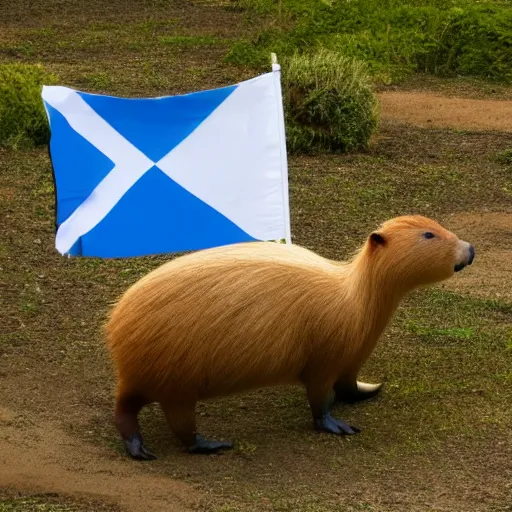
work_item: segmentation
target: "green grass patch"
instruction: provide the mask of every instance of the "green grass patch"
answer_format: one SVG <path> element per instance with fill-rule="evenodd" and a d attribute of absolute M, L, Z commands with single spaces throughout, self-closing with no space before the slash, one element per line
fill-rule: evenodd
<path fill-rule="evenodd" d="M 457 339 L 468 339 L 472 338 L 475 332 L 475 328 L 459 328 L 455 327 L 451 328 L 446 328 L 424 327 L 413 322 L 409 322 L 408 328 L 410 332 L 427 338 L 434 338 L 445 337 Z"/>
<path fill-rule="evenodd" d="M 512 384 L 512 371 L 508 371 L 510 372 L 506 372 L 497 374 L 496 373 L 493 377 L 497 380 L 505 383 Z"/>
<path fill-rule="evenodd" d="M 463 180 L 463 175 L 453 169 L 446 166 L 423 165 L 418 168 L 419 173 L 423 175 L 426 180 L 433 182 L 455 183 L 459 182 Z"/>
<path fill-rule="evenodd" d="M 222 45 L 229 44 L 231 40 L 222 39 L 210 36 L 190 36 L 177 35 L 173 36 L 163 36 L 159 38 L 160 43 L 167 46 L 193 47 L 202 46 L 207 46 Z"/>
<path fill-rule="evenodd" d="M 494 299 L 484 299 L 469 297 L 462 297 L 455 293 L 433 288 L 435 289 L 429 290 L 429 301 L 432 306 L 443 308 L 456 307 L 464 313 L 470 315 L 477 312 L 481 314 L 496 313 L 508 316 L 512 314 L 512 304 Z"/>
<path fill-rule="evenodd" d="M 512 305 L 505 302 L 468 297 L 437 288 L 433 288 L 412 296 L 408 303 L 408 307 L 401 312 L 403 320 L 399 324 L 401 329 L 414 335 L 427 347 L 455 347 L 468 350 L 469 352 L 493 350 L 504 353 L 510 340 L 512 332 Z M 418 301 L 418 295 L 422 298 Z"/>
<path fill-rule="evenodd" d="M 120 509 L 116 506 L 98 503 L 64 501 L 60 500 L 58 495 L 54 494 L 46 495 L 22 496 L 0 498 L 0 512 L 71 512 L 116 511 Z"/>
<path fill-rule="evenodd" d="M 51 504 L 46 504 L 40 500 L 28 499 L 19 499 L 17 500 L 7 500 L 0 503 L 0 512 L 70 512 L 80 510 L 75 507 L 70 507 L 65 505 Z"/>
<path fill-rule="evenodd" d="M 257 450 L 257 445 L 255 444 L 243 441 L 238 441 L 235 445 L 234 449 L 236 453 L 244 455 L 250 456 L 255 454 Z"/>
<path fill-rule="evenodd" d="M 325 50 L 321 50 L 311 55 L 303 55 L 295 54 L 286 61 L 283 70 L 283 85 L 287 132 L 287 146 L 291 153 L 310 153 L 324 150 L 334 152 L 346 152 L 367 148 L 370 139 L 378 124 L 378 104 L 364 65 L 359 61 Z"/>
<path fill-rule="evenodd" d="M 372 187 L 357 189 L 356 193 L 358 197 L 362 203 L 369 203 L 373 204 L 377 201 L 381 201 L 389 199 L 392 195 L 394 190 L 392 186 L 383 184 L 385 185 L 376 185 Z"/>
<path fill-rule="evenodd" d="M 284 0 L 277 2 L 266 0 L 241 0 L 237 2 L 239 8 L 247 11 L 252 17 L 259 16 L 270 20 L 256 38 L 235 44 L 227 57 L 231 62 L 258 67 L 263 64 L 265 55 L 272 51 L 282 56 L 319 47 L 325 47 L 365 61 L 376 79 L 383 82 L 399 80 L 413 72 L 424 72 L 447 76 L 473 76 L 508 81 L 512 78 L 512 9 L 508 3 L 486 0 L 477 3 L 466 0 L 417 0 L 405 3 L 398 0 Z"/>
<path fill-rule="evenodd" d="M 512 149 L 507 149 L 497 153 L 495 157 L 496 161 L 503 165 L 512 167 Z"/>
<path fill-rule="evenodd" d="M 99 73 L 94 73 L 90 74 L 85 77 L 85 81 L 86 85 L 96 90 L 101 90 L 106 89 L 110 87 L 112 83 L 110 76 L 107 73 L 101 72 Z"/>
<path fill-rule="evenodd" d="M 19 44 L 11 45 L 3 45 L 1 48 L 2 50 L 11 55 L 17 57 L 32 57 L 36 52 L 36 48 L 34 44 L 28 41 Z"/>
<path fill-rule="evenodd" d="M 42 66 L 36 65 L 14 63 L 12 64 L 0 64 L 0 144 L 15 148 L 22 147 L 28 147 L 47 143 L 49 136 L 49 127 L 41 96 L 42 86 L 56 83 L 56 77 L 46 72 Z"/>

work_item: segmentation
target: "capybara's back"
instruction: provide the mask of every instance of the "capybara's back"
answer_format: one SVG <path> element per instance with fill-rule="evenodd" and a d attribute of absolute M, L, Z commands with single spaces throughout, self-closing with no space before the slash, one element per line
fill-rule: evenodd
<path fill-rule="evenodd" d="M 326 286 L 332 275 L 330 263 L 302 249 L 276 244 L 252 243 L 196 253 L 167 263 L 138 282 L 123 296 L 113 311 L 107 326 L 107 339 L 122 386 L 156 401 L 171 397 L 178 401 L 183 394 L 193 394 L 199 399 L 243 390 L 256 386 L 295 382 L 311 353 L 310 336 L 314 309 L 322 306 L 317 300 L 328 301 Z"/>

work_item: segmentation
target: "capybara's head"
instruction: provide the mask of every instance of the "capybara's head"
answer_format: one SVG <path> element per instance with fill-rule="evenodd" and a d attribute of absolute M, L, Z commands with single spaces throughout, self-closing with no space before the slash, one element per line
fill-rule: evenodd
<path fill-rule="evenodd" d="M 371 234 L 368 240 L 368 248 L 371 258 L 379 265 L 381 271 L 388 272 L 409 287 L 426 285 L 447 279 L 468 265 L 472 264 L 475 254 L 474 248 L 470 243 L 458 239 L 456 235 L 449 231 L 433 220 L 419 215 L 397 217 L 383 223 L 379 229 Z"/>

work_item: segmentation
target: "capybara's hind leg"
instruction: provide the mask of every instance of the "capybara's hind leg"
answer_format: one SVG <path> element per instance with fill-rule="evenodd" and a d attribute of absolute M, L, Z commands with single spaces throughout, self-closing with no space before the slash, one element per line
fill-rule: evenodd
<path fill-rule="evenodd" d="M 163 410 L 170 428 L 176 437 L 183 443 L 190 453 L 210 454 L 225 449 L 232 449 L 232 443 L 219 441 L 207 440 L 196 432 L 196 423 L 195 400 L 185 404 L 165 403 L 160 404 Z"/>
<path fill-rule="evenodd" d="M 115 423 L 124 443 L 127 453 L 133 458 L 139 460 L 152 460 L 157 459 L 155 455 L 148 451 L 143 442 L 138 421 L 138 412 L 149 402 L 143 397 L 134 393 L 127 393 L 122 391 L 119 392 L 116 400 L 115 415 Z"/>
<path fill-rule="evenodd" d="M 347 424 L 341 420 L 335 418 L 330 414 L 329 410 L 332 400 L 330 396 L 331 392 L 331 387 L 320 384 L 316 381 L 306 383 L 306 390 L 313 417 L 314 425 L 315 429 L 321 431 L 340 435 L 343 434 L 355 434 L 361 431 L 358 428 Z"/>

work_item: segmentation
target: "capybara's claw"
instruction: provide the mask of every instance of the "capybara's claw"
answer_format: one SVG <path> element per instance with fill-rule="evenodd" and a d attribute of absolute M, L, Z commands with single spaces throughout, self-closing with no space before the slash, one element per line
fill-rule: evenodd
<path fill-rule="evenodd" d="M 335 385 L 335 401 L 342 402 L 348 404 L 352 404 L 370 399 L 378 395 L 383 385 L 382 383 L 376 384 L 371 384 L 357 381 L 355 384 L 349 386 L 341 384 Z"/>
<path fill-rule="evenodd" d="M 124 441 L 125 447 L 128 455 L 134 459 L 147 461 L 151 460 L 155 460 L 157 458 L 155 455 L 148 451 L 143 442 L 141 435 L 137 433 L 133 435 L 128 439 Z"/>
<path fill-rule="evenodd" d="M 335 418 L 330 415 L 330 413 L 328 413 L 314 420 L 315 429 L 321 431 L 335 434 L 340 435 L 352 435 L 360 432 L 360 428 L 349 425 L 341 420 Z"/>
<path fill-rule="evenodd" d="M 204 454 L 209 454 L 216 453 L 221 450 L 226 450 L 234 448 L 231 442 L 213 441 L 207 440 L 199 434 L 196 434 L 196 443 L 187 450 L 191 453 Z"/>

